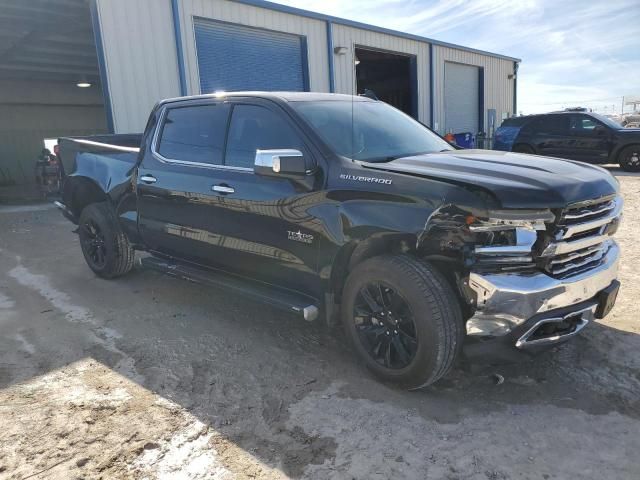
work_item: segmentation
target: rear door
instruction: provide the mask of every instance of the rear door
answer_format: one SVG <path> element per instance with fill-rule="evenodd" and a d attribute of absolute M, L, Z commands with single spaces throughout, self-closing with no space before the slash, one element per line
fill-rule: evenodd
<path fill-rule="evenodd" d="M 533 121 L 530 125 L 525 128 L 527 132 L 531 137 L 531 141 L 537 154 L 546 156 L 572 158 L 568 153 L 567 143 L 569 139 L 568 134 L 568 115 L 544 115 Z"/>
<path fill-rule="evenodd" d="M 569 120 L 569 127 L 568 132 L 569 140 L 567 143 L 567 154 L 573 155 L 566 158 L 574 158 L 582 161 L 596 163 L 605 163 L 608 158 L 611 142 L 611 133 L 608 127 L 603 124 L 592 117 L 582 114 L 571 114 Z"/>
<path fill-rule="evenodd" d="M 149 249 L 174 257 L 205 263 L 211 254 L 210 247 L 216 245 L 218 239 L 211 235 L 216 221 L 217 195 L 212 190 L 212 185 L 219 181 L 217 169 L 223 166 L 224 144 L 231 105 L 218 101 L 207 100 L 202 102 L 187 101 L 168 104 L 160 114 L 159 126 L 139 168 L 137 181 L 139 224 L 141 236 Z"/>

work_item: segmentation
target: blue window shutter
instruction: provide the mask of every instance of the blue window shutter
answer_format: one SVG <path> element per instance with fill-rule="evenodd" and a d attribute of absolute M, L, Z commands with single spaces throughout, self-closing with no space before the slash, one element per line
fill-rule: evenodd
<path fill-rule="evenodd" d="M 303 37 L 296 35 L 201 19 L 195 19 L 195 34 L 201 93 L 212 93 L 216 91 L 261 90 L 270 91 L 305 91 L 306 67 Z"/>

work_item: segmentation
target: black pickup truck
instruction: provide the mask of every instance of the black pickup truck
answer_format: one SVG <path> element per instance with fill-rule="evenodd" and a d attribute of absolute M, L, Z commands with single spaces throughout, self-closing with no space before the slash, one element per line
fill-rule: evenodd
<path fill-rule="evenodd" d="M 342 323 L 357 354 L 377 376 L 411 389 L 437 382 L 457 360 L 507 360 L 540 351 L 573 337 L 591 320 L 604 317 L 616 302 L 619 249 L 613 238 L 621 217 L 622 203 L 617 180 L 604 169 L 579 162 L 495 151 L 456 149 L 418 122 L 386 104 L 366 98 L 330 94 L 249 92 L 171 99 L 160 102 L 152 112 L 144 135 L 60 139 L 60 151 L 66 173 L 61 210 L 78 228 L 82 251 L 90 268 L 100 277 L 115 278 L 132 270 L 135 250 L 144 251 L 142 265 L 219 288 L 229 288 L 285 309 L 309 321 L 322 317 L 330 324 Z"/>

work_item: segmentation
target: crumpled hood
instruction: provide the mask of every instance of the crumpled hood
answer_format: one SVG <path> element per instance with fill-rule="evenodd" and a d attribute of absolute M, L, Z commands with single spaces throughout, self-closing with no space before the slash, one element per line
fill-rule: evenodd
<path fill-rule="evenodd" d="M 488 150 L 455 150 L 451 151 L 407 157 L 384 163 L 368 163 L 362 164 L 367 168 L 426 177 L 448 182 L 478 187 L 492 193 L 503 208 L 561 208 L 571 203 L 600 197 L 612 194 L 618 191 L 618 182 L 609 172 L 599 167 L 579 162 L 539 156 Z"/>

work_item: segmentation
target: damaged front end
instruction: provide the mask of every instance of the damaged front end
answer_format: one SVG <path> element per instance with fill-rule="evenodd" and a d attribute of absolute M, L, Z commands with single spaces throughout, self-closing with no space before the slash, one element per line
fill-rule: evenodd
<path fill-rule="evenodd" d="M 457 257 L 459 267 L 456 274 L 456 285 L 466 305 L 467 356 L 494 356 L 499 349 L 501 359 L 519 351 L 534 352 L 569 339 L 595 318 L 602 318 L 612 306 L 618 289 L 617 275 L 619 248 L 611 236 L 616 231 L 622 212 L 621 197 L 611 197 L 569 206 L 561 210 L 464 210 L 451 206 L 442 208 L 431 218 L 428 233 L 436 241 L 428 242 L 446 256 Z"/>

